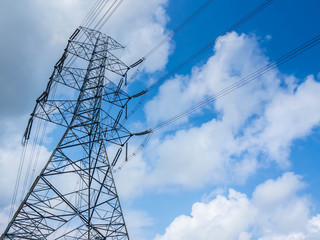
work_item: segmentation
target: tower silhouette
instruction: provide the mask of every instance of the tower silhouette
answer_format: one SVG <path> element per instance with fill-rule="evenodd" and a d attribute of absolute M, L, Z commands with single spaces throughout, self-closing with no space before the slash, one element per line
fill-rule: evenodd
<path fill-rule="evenodd" d="M 34 118 L 38 118 L 58 125 L 56 135 L 60 134 L 61 139 L 57 144 L 45 166 L 37 177 L 9 223 L 0 239 L 109 239 L 116 240 L 129 239 L 120 203 L 112 173 L 112 168 L 115 164 L 124 146 L 132 135 L 121 123 L 125 116 L 127 104 L 130 99 L 129 95 L 122 90 L 129 67 L 117 58 L 114 53 L 123 48 L 120 44 L 110 37 L 88 28 L 79 27 L 71 36 L 62 56 L 56 64 L 45 90 L 37 100 L 24 136 L 24 142 L 28 142 Z M 114 158 L 109 159 L 107 148 L 119 145 L 119 149 Z"/>

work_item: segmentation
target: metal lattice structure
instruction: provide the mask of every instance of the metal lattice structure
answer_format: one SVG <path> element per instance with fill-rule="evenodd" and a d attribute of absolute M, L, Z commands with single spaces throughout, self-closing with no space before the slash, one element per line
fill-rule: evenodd
<path fill-rule="evenodd" d="M 101 239 L 123 240 L 129 239 L 112 173 L 112 169 L 121 151 L 117 153 L 112 164 L 107 153 L 107 147 L 118 144 L 120 151 L 132 135 L 126 128 L 121 125 L 125 110 L 130 97 L 122 90 L 129 67 L 118 59 L 113 53 L 123 48 L 118 42 L 100 32 L 80 27 L 70 38 L 61 58 L 57 63 L 49 80 L 46 91 L 37 99 L 37 103 L 29 121 L 24 137 L 25 141 L 28 140 L 34 118 L 45 120 L 58 125 L 58 129 L 63 129 L 61 138 L 44 168 L 36 179 L 1 237 L 1 239 Z"/>

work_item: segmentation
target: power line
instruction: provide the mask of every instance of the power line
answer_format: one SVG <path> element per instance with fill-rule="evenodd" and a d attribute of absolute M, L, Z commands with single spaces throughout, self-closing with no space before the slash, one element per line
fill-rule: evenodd
<path fill-rule="evenodd" d="M 196 111 L 200 109 L 206 105 L 234 91 L 256 79 L 266 73 L 287 62 L 320 43 L 320 34 L 294 49 L 277 59 L 261 68 L 253 73 L 222 90 L 210 96 L 197 104 L 194 105 L 184 111 L 179 113 L 149 129 L 148 132 L 153 132 L 158 130 Z"/>
<path fill-rule="evenodd" d="M 21 190 L 20 200 L 21 200 L 28 185 L 28 180 L 29 182 L 29 186 L 30 186 L 34 177 L 35 172 L 39 158 L 41 150 L 41 148 L 46 133 L 46 129 L 48 122 L 45 122 L 44 127 L 43 129 L 42 127 L 42 132 L 39 144 L 38 143 L 38 137 L 40 130 L 42 121 L 39 118 L 36 132 L 33 137 L 33 144 L 29 159 L 28 165 L 25 174 L 25 179 Z M 28 150 L 29 144 L 28 146 L 29 141 L 27 140 L 23 145 L 23 147 L 21 153 L 18 171 L 15 184 L 14 192 L 12 196 L 11 204 L 10 208 L 9 217 L 10 219 L 13 215 L 14 208 L 17 200 L 18 190 L 19 192 L 19 187 L 22 175 L 23 175 L 22 171 L 23 171 L 25 161 Z M 56 85 L 54 85 L 52 93 L 52 97 L 54 97 L 56 92 Z M 31 172 L 31 167 L 33 158 L 33 156 L 35 160 L 33 164 L 33 167 Z M 35 157 L 34 157 L 34 153 L 35 153 Z"/>
<path fill-rule="evenodd" d="M 148 52 L 145 54 L 143 58 L 146 59 L 150 56 L 158 49 L 164 44 L 173 36 L 180 31 L 191 21 L 210 5 L 214 0 L 208 0 L 202 5 L 186 19 L 172 32 L 169 34 L 163 39 L 155 46 Z"/>
<path fill-rule="evenodd" d="M 109 0 L 103 0 L 99 6 L 96 10 L 95 12 L 92 16 L 90 20 L 90 22 L 89 20 L 86 27 L 90 27 L 93 22 L 94 22 L 101 12 L 106 6 L 108 4 Z"/>
<path fill-rule="evenodd" d="M 108 9 L 96 24 L 94 28 L 92 29 L 97 29 L 98 25 L 100 24 L 110 11 L 117 1 L 118 0 L 114 0 L 114 1 Z"/>
<path fill-rule="evenodd" d="M 188 17 L 176 28 L 169 34 L 166 36 L 157 44 L 141 58 L 135 63 L 130 66 L 130 67 L 134 67 L 138 65 L 139 65 L 135 72 L 134 72 L 130 78 L 130 81 L 133 80 L 140 71 L 143 65 L 143 62 L 148 58 L 162 46 L 166 43 L 176 34 L 180 31 L 192 20 L 207 8 L 214 0 L 207 0 L 206 2 L 197 9 Z"/>
<path fill-rule="evenodd" d="M 266 0 L 261 4 L 253 10 L 246 15 L 246 16 L 242 18 L 237 22 L 222 33 L 218 38 L 211 41 L 206 45 L 195 53 L 189 57 L 181 64 L 175 68 L 167 74 L 162 77 L 156 82 L 144 90 L 149 91 L 154 88 L 166 79 L 183 68 L 184 66 L 193 60 L 197 58 L 207 51 L 212 48 L 212 47 L 216 42 L 220 41 L 225 38 L 233 31 L 237 29 L 242 25 L 248 21 L 250 19 L 255 16 L 267 7 L 273 2 L 276 0 Z"/>
<path fill-rule="evenodd" d="M 142 142 L 130 155 L 125 157 L 125 158 L 116 169 L 113 169 L 114 174 L 115 173 L 121 170 L 125 164 L 137 156 L 143 149 L 146 146 L 150 140 L 152 136 L 152 132 L 148 133 Z"/>
<path fill-rule="evenodd" d="M 113 5 L 110 7 L 103 17 L 100 22 L 102 21 L 102 19 L 106 17 L 106 18 L 103 22 L 98 29 L 100 31 L 101 29 L 107 22 L 119 7 L 122 4 L 123 0 L 120 0 L 118 3 L 107 17 L 107 13 L 112 9 Z M 117 2 L 116 0 L 115 3 Z"/>
<path fill-rule="evenodd" d="M 233 31 L 237 29 L 245 23 L 247 22 L 266 8 L 272 4 L 275 0 L 266 0 L 259 5 L 255 8 L 234 24 L 228 28 L 222 33 L 221 33 L 219 37 L 210 41 L 209 43 L 183 61 L 180 65 L 177 66 L 168 73 L 159 78 L 160 79 L 150 86 L 146 88 L 140 92 L 140 95 L 143 95 L 142 98 L 136 105 L 130 113 L 130 115 L 133 115 L 141 106 L 146 99 L 146 97 L 147 93 L 151 91 L 153 89 L 158 85 L 171 76 L 179 71 L 185 66 L 192 61 L 199 57 L 207 51 L 216 43 L 220 41 L 226 37 Z"/>
<path fill-rule="evenodd" d="M 90 27 L 90 25 L 94 22 L 101 12 L 107 5 L 109 1 L 110 0 L 103 0 L 99 2 L 98 1 L 100 0 L 98 0 L 96 4 L 96 8 L 95 9 L 92 13 L 90 17 L 86 22 L 84 26 L 85 27 Z M 93 29 L 94 30 L 98 27 L 99 23 L 105 18 L 110 11 L 111 11 L 111 12 L 107 18 L 99 28 L 99 31 L 102 27 L 111 17 L 123 1 L 124 0 L 120 0 L 120 1 L 112 11 L 112 6 L 113 8 L 114 4 L 119 0 L 115 0 L 112 5 L 108 8 L 106 12 L 98 22 Z M 66 64 L 66 66 L 69 66 L 73 64 L 75 60 L 75 58 L 73 55 Z M 83 35 L 83 31 L 78 38 L 81 39 Z M 87 35 L 84 40 L 83 40 L 84 42 L 87 38 Z"/>
<path fill-rule="evenodd" d="M 105 0 L 97 0 L 88 13 L 84 19 L 81 23 L 80 25 L 82 26 L 86 26 L 85 25 L 87 22 L 90 17 L 91 19 L 91 17 L 93 13 L 97 7 L 99 3 L 100 2 Z"/>
<path fill-rule="evenodd" d="M 26 146 L 23 146 L 21 153 L 20 158 L 19 164 L 17 177 L 15 183 L 14 191 L 13 196 L 11 201 L 11 205 L 9 214 L 9 218 L 11 218 L 13 214 L 14 208 L 16 203 L 16 199 L 18 191 L 18 190 L 20 183 L 21 175 L 22 171 L 25 161 L 26 150 L 27 150 Z"/>
<path fill-rule="evenodd" d="M 147 134 L 146 140 L 144 140 L 142 144 L 140 144 L 136 151 L 131 154 L 127 161 L 123 161 L 122 164 L 114 171 L 120 171 L 127 162 L 137 156 L 138 153 L 142 151 L 142 150 L 150 140 L 151 134 L 184 117 L 189 115 L 194 112 L 215 101 L 227 95 L 251 82 L 266 73 L 289 61 L 298 56 L 304 52 L 314 47 L 320 43 L 320 34 L 310 40 L 304 43 L 280 57 L 254 72 L 238 81 L 232 84 L 218 92 L 208 97 L 200 102 L 181 112 L 164 121 L 145 131 L 144 133 Z"/>

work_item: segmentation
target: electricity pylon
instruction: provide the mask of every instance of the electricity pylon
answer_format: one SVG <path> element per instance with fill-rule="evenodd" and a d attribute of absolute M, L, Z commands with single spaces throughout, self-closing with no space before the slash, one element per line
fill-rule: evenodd
<path fill-rule="evenodd" d="M 62 136 L 42 171 L 36 179 L 15 213 L 1 237 L 1 239 L 102 239 L 123 240 L 129 238 L 112 173 L 112 168 L 115 164 L 122 149 L 132 135 L 121 123 L 125 116 L 127 104 L 130 99 L 129 95 L 122 90 L 129 67 L 117 58 L 113 53 L 124 47 L 110 37 L 90 29 L 79 27 L 70 38 L 62 56 L 55 66 L 46 89 L 38 99 L 28 124 L 24 137 L 25 142 L 29 139 L 33 120 L 37 118 L 51 122 L 59 126 Z M 117 145 L 119 149 L 114 158 L 110 159 L 106 149 Z"/>

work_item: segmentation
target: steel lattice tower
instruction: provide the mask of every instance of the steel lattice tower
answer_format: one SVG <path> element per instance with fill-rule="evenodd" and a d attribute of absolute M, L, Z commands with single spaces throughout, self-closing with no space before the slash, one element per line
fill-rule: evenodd
<path fill-rule="evenodd" d="M 112 173 L 112 169 L 121 151 L 117 153 L 112 163 L 107 154 L 107 147 L 118 144 L 120 151 L 132 135 L 121 123 L 124 117 L 126 106 L 131 97 L 122 90 L 129 67 L 117 58 L 113 53 L 123 47 L 110 37 L 93 30 L 79 27 L 70 38 L 61 58 L 56 64 L 45 91 L 38 99 L 25 133 L 24 140 L 28 140 L 34 118 L 45 120 L 58 125 L 59 129 L 63 129 L 61 138 L 42 171 L 35 181 L 2 235 L 0 239 L 107 239 L 118 240 L 129 239 Z M 61 92 L 53 93 L 60 88 L 66 89 Z"/>

